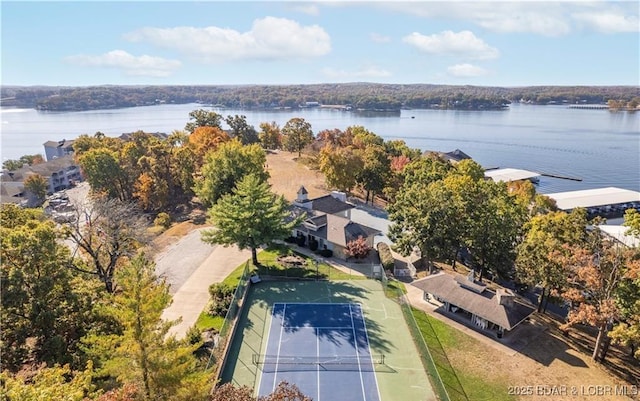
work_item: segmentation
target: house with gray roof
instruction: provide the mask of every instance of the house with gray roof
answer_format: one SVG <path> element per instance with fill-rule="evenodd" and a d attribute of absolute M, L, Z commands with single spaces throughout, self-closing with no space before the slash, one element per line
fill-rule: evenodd
<path fill-rule="evenodd" d="M 302 224 L 293 230 L 293 237 L 304 237 L 307 244 L 316 241 L 320 250 L 324 249 L 331 250 L 335 258 L 347 259 L 345 252 L 348 243 L 361 237 L 365 239 L 369 247 L 373 248 L 374 236 L 381 234 L 379 230 L 357 223 L 351 220 L 350 210 L 356 207 L 346 201 L 346 194 L 334 191 L 330 194 L 309 200 L 307 191 L 302 185 L 297 193 L 297 197 L 293 204 L 295 214 L 305 213 L 307 217 Z"/>
<path fill-rule="evenodd" d="M 410 283 L 424 292 L 424 297 L 428 301 L 432 298 L 442 304 L 440 310 L 446 314 L 453 314 L 468 321 L 482 330 L 496 333 L 500 338 L 506 331 L 510 331 L 526 319 L 536 310 L 532 307 L 521 302 L 514 293 L 507 289 L 489 290 L 484 283 L 474 281 L 472 271 L 467 277 L 457 274 L 453 275 L 441 272 Z"/>

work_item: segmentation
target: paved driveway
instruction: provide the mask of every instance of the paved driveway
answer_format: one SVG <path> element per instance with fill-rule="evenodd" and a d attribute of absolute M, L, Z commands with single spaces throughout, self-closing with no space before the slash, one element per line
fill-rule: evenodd
<path fill-rule="evenodd" d="M 183 338 L 189 328 L 193 326 L 209 300 L 208 288 L 212 283 L 221 282 L 239 265 L 251 257 L 250 250 L 241 251 L 235 247 L 214 246 L 202 243 L 200 237 L 202 228 L 189 233 L 156 257 L 156 272 L 167 279 L 174 302 L 163 312 L 163 320 L 174 320 L 181 319 L 180 323 L 170 329 L 169 334 L 174 334 L 178 338 Z"/>

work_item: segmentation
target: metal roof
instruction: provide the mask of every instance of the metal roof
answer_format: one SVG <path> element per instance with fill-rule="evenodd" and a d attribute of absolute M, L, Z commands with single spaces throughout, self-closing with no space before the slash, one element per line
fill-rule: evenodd
<path fill-rule="evenodd" d="M 497 169 L 485 171 L 485 177 L 491 178 L 493 181 L 497 182 L 501 181 L 503 182 L 507 182 L 525 180 L 533 180 L 538 178 L 542 175 L 540 173 L 525 170 L 509 168 L 500 168 L 502 169 Z"/>
<path fill-rule="evenodd" d="M 597 226 L 600 230 L 612 238 L 629 247 L 640 247 L 640 238 L 630 234 L 626 234 L 630 227 L 619 225 L 614 225 L 604 224 Z"/>
<path fill-rule="evenodd" d="M 633 202 L 640 202 L 640 192 L 614 187 L 607 187 L 595 189 L 574 191 L 547 194 L 545 195 L 555 200 L 559 209 L 564 210 L 571 210 L 578 207 L 584 208 L 611 205 Z"/>

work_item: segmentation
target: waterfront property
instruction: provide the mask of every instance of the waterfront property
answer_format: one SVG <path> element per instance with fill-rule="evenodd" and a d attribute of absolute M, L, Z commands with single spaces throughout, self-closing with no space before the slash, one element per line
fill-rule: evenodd
<path fill-rule="evenodd" d="M 583 208 L 587 209 L 589 217 L 601 216 L 610 218 L 613 217 L 619 217 L 623 214 L 625 210 L 631 208 L 640 209 L 640 192 L 631 190 L 613 187 L 595 189 L 552 193 L 546 195 L 556 201 L 557 207 L 562 210 L 569 212 L 576 208 Z"/>
<path fill-rule="evenodd" d="M 73 154 L 73 146 L 74 140 L 68 140 L 64 139 L 60 141 L 48 141 L 43 144 L 45 151 L 45 156 L 47 161 L 51 161 L 57 158 L 60 158 L 69 155 Z"/>
<path fill-rule="evenodd" d="M 3 172 L 2 183 L 2 203 L 20 203 L 25 195 L 23 182 L 31 175 L 41 175 L 47 182 L 47 194 L 51 194 L 68 188 L 81 181 L 82 177 L 80 169 L 71 155 L 66 155 L 46 162 L 30 166 L 26 165 L 14 171 Z"/>
<path fill-rule="evenodd" d="M 541 174 L 531 171 L 519 169 L 509 168 L 498 168 L 498 169 L 485 170 L 485 177 L 491 179 L 496 182 L 508 182 L 528 180 L 534 183 L 538 183 L 540 178 Z"/>
<path fill-rule="evenodd" d="M 307 191 L 302 185 L 297 193 L 297 197 L 293 204 L 294 212 L 300 214 L 305 213 L 306 218 L 302 224 L 293 230 L 293 236 L 299 239 L 301 245 L 307 244 L 313 250 L 317 249 L 331 251 L 334 257 L 345 259 L 349 256 L 345 253 L 348 243 L 361 237 L 365 239 L 368 246 L 373 249 L 374 238 L 381 231 L 352 221 L 350 212 L 355 206 L 347 202 L 345 193 L 335 191 L 330 194 L 309 200 Z"/>
<path fill-rule="evenodd" d="M 441 304 L 439 311 L 459 317 L 480 329 L 496 334 L 500 339 L 505 332 L 512 330 L 534 312 L 534 308 L 519 301 L 514 293 L 507 289 L 489 290 L 484 283 L 474 281 L 472 271 L 467 277 L 458 274 L 453 275 L 441 272 L 416 281 L 410 284 L 424 291 L 424 299 L 430 302 L 436 301 Z"/>

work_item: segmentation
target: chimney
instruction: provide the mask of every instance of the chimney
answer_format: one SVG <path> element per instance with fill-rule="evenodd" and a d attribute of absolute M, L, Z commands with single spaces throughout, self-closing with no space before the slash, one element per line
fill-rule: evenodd
<path fill-rule="evenodd" d="M 338 200 L 339 200 L 346 203 L 347 200 L 346 193 L 337 191 L 332 191 L 331 194 L 331 196 Z"/>
<path fill-rule="evenodd" d="M 507 289 L 497 289 L 496 294 L 498 304 L 506 307 L 510 307 L 513 306 L 515 295 L 514 293 Z"/>

